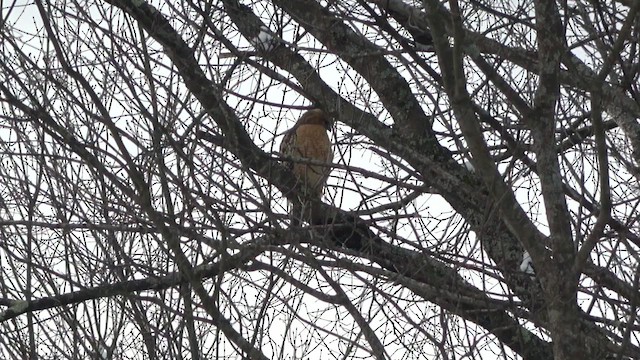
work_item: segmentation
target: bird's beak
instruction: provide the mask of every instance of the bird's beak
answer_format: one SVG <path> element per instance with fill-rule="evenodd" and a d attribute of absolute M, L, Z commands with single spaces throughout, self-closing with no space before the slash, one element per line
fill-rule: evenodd
<path fill-rule="evenodd" d="M 327 119 L 325 123 L 325 127 L 327 131 L 331 131 L 333 128 L 335 124 L 335 120 L 333 119 Z"/>

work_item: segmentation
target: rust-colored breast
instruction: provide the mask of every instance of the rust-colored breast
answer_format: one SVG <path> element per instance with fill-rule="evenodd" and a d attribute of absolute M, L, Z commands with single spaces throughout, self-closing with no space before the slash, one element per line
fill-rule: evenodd
<path fill-rule="evenodd" d="M 292 131 L 286 134 L 281 145 L 281 152 L 285 155 L 302 160 L 302 163 L 294 160 L 292 169 L 295 174 L 305 185 L 308 195 L 321 197 L 325 185 L 331 170 L 329 166 L 313 165 L 304 163 L 305 159 L 327 163 L 331 163 L 333 159 L 333 153 L 331 143 L 324 126 L 317 124 L 301 124 Z"/>

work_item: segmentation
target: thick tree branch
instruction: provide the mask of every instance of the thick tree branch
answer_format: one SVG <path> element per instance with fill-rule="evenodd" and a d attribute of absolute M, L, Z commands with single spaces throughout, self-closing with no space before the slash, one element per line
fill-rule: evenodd
<path fill-rule="evenodd" d="M 628 96 L 619 85 L 602 82 L 603 106 L 606 112 L 613 114 L 612 118 L 625 133 L 632 145 L 636 165 L 640 164 L 640 124 L 636 119 L 640 118 L 640 107 L 633 99 Z M 538 53 L 530 50 L 509 47 L 495 40 L 469 30 L 464 29 L 464 52 L 470 54 L 477 52 L 484 54 L 492 54 L 509 61 L 532 73 L 539 74 Z M 564 85 L 590 91 L 597 74 L 573 53 L 567 52 L 561 54 L 562 62 L 568 69 L 560 71 L 558 75 L 559 81 Z M 418 28 L 429 28 L 426 13 L 399 0 L 366 0 L 401 14 L 405 17 L 410 17 Z M 451 13 L 440 4 L 436 10 L 445 23 L 448 36 L 452 36 Z"/>
<path fill-rule="evenodd" d="M 188 284 L 189 280 L 181 272 L 173 272 L 165 276 L 125 281 L 93 287 L 72 292 L 33 300 L 29 302 L 17 300 L 12 302 L 8 308 L 0 314 L 0 322 L 9 320 L 25 313 L 80 303 L 90 300 L 129 294 L 142 291 L 157 291 L 171 288 L 183 284 Z M 247 246 L 241 253 L 228 258 L 223 261 L 195 267 L 192 274 L 197 278 L 202 279 L 212 278 L 227 271 L 241 267 L 250 261 L 262 251 L 262 246 Z"/>

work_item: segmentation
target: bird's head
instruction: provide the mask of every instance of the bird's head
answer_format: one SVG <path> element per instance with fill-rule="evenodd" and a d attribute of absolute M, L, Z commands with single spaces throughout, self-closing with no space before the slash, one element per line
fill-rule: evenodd
<path fill-rule="evenodd" d="M 321 125 L 328 131 L 332 130 L 333 124 L 332 119 L 327 116 L 321 109 L 316 108 L 305 112 L 298 122 L 298 125 Z"/>

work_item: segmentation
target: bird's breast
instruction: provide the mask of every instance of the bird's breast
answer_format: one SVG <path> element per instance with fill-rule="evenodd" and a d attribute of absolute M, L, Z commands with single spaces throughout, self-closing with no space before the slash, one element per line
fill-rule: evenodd
<path fill-rule="evenodd" d="M 309 158 L 321 161 L 326 161 L 330 162 L 332 160 L 333 156 L 332 148 L 330 140 L 325 129 L 322 125 L 301 125 L 296 132 L 296 146 L 302 157 Z"/>

